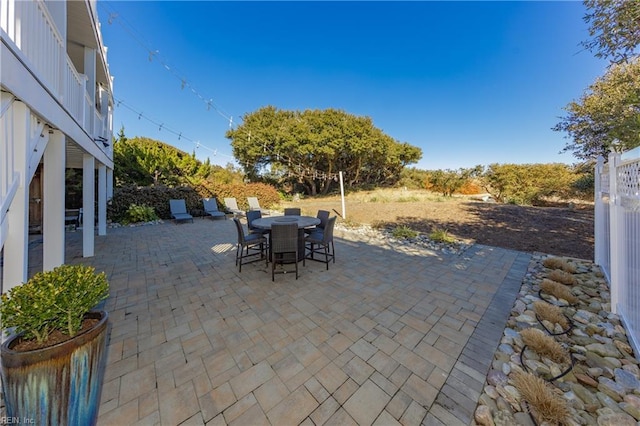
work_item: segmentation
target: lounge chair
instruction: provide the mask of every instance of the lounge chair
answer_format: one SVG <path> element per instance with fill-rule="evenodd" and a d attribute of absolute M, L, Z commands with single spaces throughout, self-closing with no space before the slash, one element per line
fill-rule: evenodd
<path fill-rule="evenodd" d="M 226 214 L 218 210 L 217 199 L 214 197 L 210 198 L 204 198 L 203 203 L 205 214 L 210 216 L 215 219 L 221 217 L 226 219 Z"/>
<path fill-rule="evenodd" d="M 237 216 L 245 216 L 245 212 L 244 211 L 239 209 L 237 202 L 235 198 L 231 197 L 232 198 L 224 198 L 224 202 L 226 209 L 232 213 Z"/>
<path fill-rule="evenodd" d="M 170 200 L 170 207 L 171 217 L 177 222 L 189 220 L 193 223 L 193 216 L 188 213 L 186 208 L 185 199 L 178 199 L 176 200 Z"/>
<path fill-rule="evenodd" d="M 250 211 L 254 211 L 256 210 L 261 212 L 261 214 L 266 215 L 270 215 L 270 211 L 265 209 L 261 208 L 257 197 L 247 197 L 249 208 Z"/>

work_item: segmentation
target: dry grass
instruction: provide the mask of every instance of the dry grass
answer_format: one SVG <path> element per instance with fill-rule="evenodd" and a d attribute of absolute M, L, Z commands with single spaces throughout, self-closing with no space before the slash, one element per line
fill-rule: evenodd
<path fill-rule="evenodd" d="M 570 290 L 564 285 L 558 282 L 553 281 L 549 279 L 543 279 L 540 288 L 542 292 L 555 296 L 556 298 L 566 300 L 569 304 L 574 304 L 578 302 L 578 298 L 572 294 Z"/>
<path fill-rule="evenodd" d="M 549 279 L 563 284 L 570 285 L 574 285 L 578 284 L 577 279 L 571 274 L 567 272 L 557 269 L 552 271 L 548 275 Z"/>
<path fill-rule="evenodd" d="M 577 270 L 575 266 L 564 259 L 556 257 L 551 257 L 543 260 L 543 265 L 547 268 L 557 270 L 561 270 L 573 274 L 577 272 Z"/>
<path fill-rule="evenodd" d="M 556 363 L 561 364 L 569 361 L 569 357 L 567 353 L 557 341 L 540 330 L 533 328 L 528 328 L 520 332 L 524 344 L 541 356 L 545 357 Z"/>
<path fill-rule="evenodd" d="M 559 307 L 550 304 L 545 302 L 540 301 L 536 301 L 533 305 L 534 305 L 534 310 L 539 317 L 544 320 L 548 320 L 550 322 L 555 324 L 559 324 L 563 330 L 566 330 L 569 326 L 568 320 Z"/>
<path fill-rule="evenodd" d="M 569 411 L 566 400 L 559 395 L 553 388 L 540 378 L 532 374 L 518 371 L 513 373 L 512 378 L 514 385 L 520 393 L 523 399 L 527 402 L 532 413 L 536 418 L 538 424 L 544 423 L 555 424 L 559 424 L 564 423 L 569 416 Z"/>

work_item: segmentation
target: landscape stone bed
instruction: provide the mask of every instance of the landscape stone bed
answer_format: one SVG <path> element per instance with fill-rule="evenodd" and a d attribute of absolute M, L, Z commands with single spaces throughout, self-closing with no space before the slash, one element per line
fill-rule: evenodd
<path fill-rule="evenodd" d="M 589 261 L 570 259 L 569 263 L 575 265 L 578 284 L 571 286 L 571 292 L 580 300 L 573 305 L 540 292 L 540 284 L 552 270 L 543 266 L 544 260 L 550 255 L 534 254 L 513 307 L 499 346 L 496 352 L 474 417 L 478 425 L 531 425 L 545 423 L 529 414 L 529 406 L 513 383 L 513 373 L 526 369 L 541 377 L 557 377 L 564 368 L 524 347 L 521 331 L 533 327 L 544 330 L 543 324 L 537 318 L 532 304 L 537 301 L 549 302 L 561 307 L 565 316 L 569 318 L 572 326 L 566 333 L 553 336 L 571 355 L 574 363 L 566 375 L 548 383 L 554 393 L 567 402 L 569 416 L 559 423 L 571 425 L 638 425 L 640 420 L 640 368 L 629 343 L 625 329 L 618 316 L 611 313 L 609 288 L 599 268 Z M 546 328 L 560 332 L 558 325 L 546 324 Z"/>

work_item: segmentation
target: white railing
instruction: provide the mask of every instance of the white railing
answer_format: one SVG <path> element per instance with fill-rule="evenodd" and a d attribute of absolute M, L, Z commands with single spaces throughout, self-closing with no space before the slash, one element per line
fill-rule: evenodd
<path fill-rule="evenodd" d="M 61 98 L 63 81 L 62 75 L 63 69 L 61 61 L 66 55 L 65 42 L 54 24 L 46 6 L 42 1 L 3 0 L 3 11 L 2 27 L 31 64 L 31 69 L 56 97 Z"/>
<path fill-rule="evenodd" d="M 610 284 L 612 312 L 619 314 L 627 328 L 630 339 L 638 355 L 640 348 L 640 147 L 623 154 L 613 153 L 609 155 L 608 163 L 604 164 L 604 159 L 600 158 L 596 166 L 595 183 L 595 262 L 600 265 Z"/>
<path fill-rule="evenodd" d="M 48 10 L 45 2 L 41 0 L 1 0 L 0 25 L 21 53 L 28 67 L 46 88 L 64 107 L 68 112 L 93 140 L 102 135 L 108 119 L 98 113 L 89 91 L 94 91 L 95 87 L 87 87 L 87 77 L 77 71 L 66 52 L 66 43 L 62 38 Z M 93 14 L 95 12 L 96 1 L 90 0 Z"/>

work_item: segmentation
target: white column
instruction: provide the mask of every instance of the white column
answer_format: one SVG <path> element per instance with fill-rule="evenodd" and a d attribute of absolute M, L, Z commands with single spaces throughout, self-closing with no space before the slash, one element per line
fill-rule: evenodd
<path fill-rule="evenodd" d="M 94 248 L 95 232 L 94 228 L 95 220 L 95 157 L 84 153 L 83 158 L 83 183 L 82 187 L 83 195 L 83 257 L 90 257 L 94 256 Z"/>
<path fill-rule="evenodd" d="M 47 271 L 63 264 L 65 260 L 65 165 L 66 158 L 65 145 L 65 136 L 60 130 L 55 130 L 50 136 L 44 155 L 43 192 L 43 270 Z"/>
<path fill-rule="evenodd" d="M 29 182 L 25 180 L 28 173 L 28 155 L 30 119 L 30 111 L 24 103 L 16 101 L 13 106 L 13 120 L 11 124 L 11 139 L 8 143 L 13 145 L 14 165 L 14 171 L 19 175 L 19 184 L 7 214 L 8 228 L 7 237 L 5 241 L 4 252 L 3 281 L 2 291 L 6 292 L 11 288 L 27 281 L 28 275 L 28 228 L 29 206 Z"/>
<path fill-rule="evenodd" d="M 107 169 L 105 165 L 99 163 L 98 168 L 98 235 L 102 236 L 106 235 L 106 212 L 107 190 Z"/>

